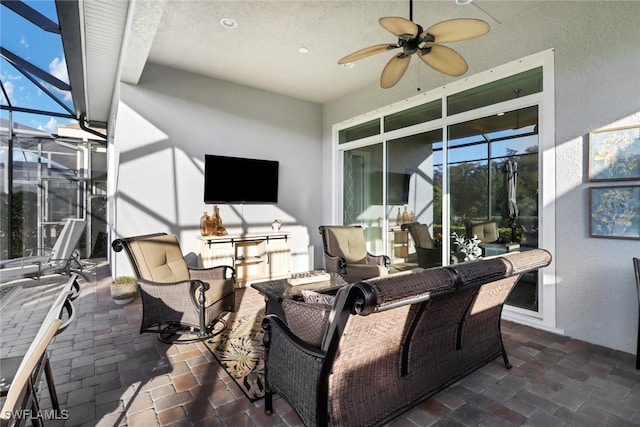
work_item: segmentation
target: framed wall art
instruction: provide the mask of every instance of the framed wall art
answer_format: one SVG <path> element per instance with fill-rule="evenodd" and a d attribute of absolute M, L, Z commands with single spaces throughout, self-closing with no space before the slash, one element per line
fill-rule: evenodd
<path fill-rule="evenodd" d="M 623 180 L 640 180 L 640 125 L 598 130 L 590 133 L 589 138 L 589 180 L 594 181 Z"/>
<path fill-rule="evenodd" d="M 590 237 L 628 239 L 635 239 L 640 240 L 640 184 L 630 186 L 606 186 L 590 188 Z"/>

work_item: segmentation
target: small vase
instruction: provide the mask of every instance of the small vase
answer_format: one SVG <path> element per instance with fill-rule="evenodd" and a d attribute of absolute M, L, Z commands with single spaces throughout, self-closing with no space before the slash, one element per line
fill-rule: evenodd
<path fill-rule="evenodd" d="M 278 219 L 277 219 L 273 221 L 271 225 L 272 229 L 276 231 L 280 230 L 282 222 Z"/>
<path fill-rule="evenodd" d="M 211 233 L 211 221 L 206 211 L 200 218 L 200 232 L 202 236 L 209 236 Z"/>
<path fill-rule="evenodd" d="M 409 221 L 409 213 L 407 209 L 407 205 L 406 207 L 405 205 L 404 210 L 401 216 L 401 223 L 404 224 L 408 223 Z"/>
<path fill-rule="evenodd" d="M 211 228 L 210 234 L 218 236 L 222 236 L 228 234 L 225 228 L 222 224 L 222 220 L 219 213 L 219 208 L 215 204 L 213 212 L 210 218 Z"/>

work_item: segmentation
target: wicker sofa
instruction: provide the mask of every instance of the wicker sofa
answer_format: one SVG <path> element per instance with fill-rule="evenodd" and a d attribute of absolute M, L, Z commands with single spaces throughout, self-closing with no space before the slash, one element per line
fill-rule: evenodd
<path fill-rule="evenodd" d="M 277 393 L 290 403 L 306 425 L 359 426 L 382 425 L 471 372 L 502 355 L 506 367 L 510 366 L 502 340 L 500 328 L 501 311 L 508 294 L 522 274 L 549 265 L 552 255 L 540 248 L 444 267 L 415 270 L 372 279 L 349 285 L 339 290 L 332 305 L 327 306 L 291 300 L 283 301 L 284 320 L 272 314 L 265 317 L 266 413 L 272 412 L 273 394 Z"/>

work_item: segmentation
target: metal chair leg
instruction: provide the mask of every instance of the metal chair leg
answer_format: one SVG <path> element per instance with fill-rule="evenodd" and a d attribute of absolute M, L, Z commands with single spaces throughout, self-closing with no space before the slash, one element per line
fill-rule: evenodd
<path fill-rule="evenodd" d="M 45 372 L 46 381 L 52 403 L 52 407 L 57 415 L 60 411 L 60 407 L 59 402 L 56 391 L 52 372 L 50 364 L 49 358 L 45 356 L 46 357 L 45 364 L 44 368 Z"/>

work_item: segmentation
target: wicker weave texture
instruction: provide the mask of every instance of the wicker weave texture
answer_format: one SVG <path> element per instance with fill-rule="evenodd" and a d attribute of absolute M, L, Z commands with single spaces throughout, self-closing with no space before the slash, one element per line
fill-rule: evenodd
<path fill-rule="evenodd" d="M 548 265 L 551 258 L 545 250 L 532 250 L 522 254 L 511 254 L 490 259 L 378 278 L 346 288 L 349 296 L 343 301 L 350 301 L 343 310 L 334 308 L 337 315 L 329 321 L 325 342 L 337 343 L 336 352 L 311 354 L 296 340 L 289 338 L 290 331 L 273 330 L 267 358 L 267 385 L 274 391 L 285 397 L 307 425 L 315 425 L 318 417 L 317 401 L 326 399 L 329 421 L 331 426 L 360 426 L 383 425 L 401 413 L 502 354 L 506 359 L 500 331 L 500 318 L 503 305 L 509 293 L 519 278 L 519 273 Z M 380 306 L 388 306 L 388 310 L 362 311 L 365 315 L 352 314 L 364 288 L 374 291 L 372 298 Z M 327 396 L 316 394 L 324 380 L 329 382 Z M 319 378 L 327 373 L 328 379 Z M 320 369 L 324 362 L 326 369 Z"/>
<path fill-rule="evenodd" d="M 512 272 L 512 267 L 510 263 L 504 261 L 501 256 L 496 258 L 485 259 L 457 264 L 451 267 L 459 276 L 461 282 L 458 287 L 469 287 L 478 286 L 484 283 L 509 276 Z"/>
<path fill-rule="evenodd" d="M 500 331 L 500 322 L 502 307 L 511 290 L 520 276 L 514 276 L 493 282 L 480 287 L 472 305 L 462 323 L 461 336 L 461 350 L 458 355 L 461 365 L 469 368 L 478 367 L 502 354 L 502 339 Z"/>
<path fill-rule="evenodd" d="M 418 270 L 400 273 L 368 280 L 365 282 L 371 285 L 376 292 L 378 305 L 383 306 L 409 298 L 414 298 L 423 295 L 452 288 L 454 283 L 454 276 L 452 272 L 447 269 L 441 268 L 429 270 Z"/>
<path fill-rule="evenodd" d="M 143 316 L 141 329 L 148 329 L 149 327 L 165 323 L 181 323 L 194 326 L 198 326 L 198 312 L 193 307 L 191 292 L 191 281 L 179 282 L 171 285 L 163 284 L 156 284 L 140 280 L 138 282 L 143 302 Z"/>
<path fill-rule="evenodd" d="M 319 348 L 326 332 L 329 321 L 330 307 L 320 304 L 309 304 L 301 301 L 289 300 L 284 300 L 282 306 L 286 319 L 285 319 L 291 330 L 297 337 L 308 343 Z"/>
<path fill-rule="evenodd" d="M 340 343 L 338 354 L 333 364 L 332 374 L 329 381 L 330 413 L 334 425 L 352 426 L 369 424 L 373 420 L 382 419 L 395 411 L 406 402 L 406 397 L 399 388 L 398 380 L 402 355 L 401 350 L 404 339 L 409 332 L 412 321 L 416 314 L 416 307 L 407 305 L 396 309 L 367 316 L 350 316 Z"/>
<path fill-rule="evenodd" d="M 270 322 L 270 341 L 266 363 L 266 370 L 268 378 L 268 387 L 286 399 L 296 411 L 306 426 L 315 426 L 317 413 L 316 402 L 318 384 L 321 378 L 320 372 L 323 362 L 322 358 L 308 353 L 291 341 L 289 337 L 276 322 Z"/>
<path fill-rule="evenodd" d="M 520 273 L 539 268 L 548 265 L 551 261 L 551 254 L 545 250 L 539 249 L 509 253 L 503 255 L 502 258 L 511 264 L 513 269 L 514 274 Z"/>

